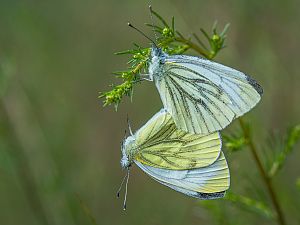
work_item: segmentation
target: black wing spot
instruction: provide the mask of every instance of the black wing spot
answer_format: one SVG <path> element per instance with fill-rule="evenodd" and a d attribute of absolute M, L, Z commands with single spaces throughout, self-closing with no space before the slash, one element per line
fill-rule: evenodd
<path fill-rule="evenodd" d="M 205 193 L 197 192 L 197 195 L 194 197 L 205 200 L 212 199 L 223 198 L 225 195 L 225 191 L 221 191 L 223 192 L 207 193 Z"/>
<path fill-rule="evenodd" d="M 247 82 L 262 96 L 263 92 L 263 88 L 253 79 L 250 77 L 246 75 Z"/>

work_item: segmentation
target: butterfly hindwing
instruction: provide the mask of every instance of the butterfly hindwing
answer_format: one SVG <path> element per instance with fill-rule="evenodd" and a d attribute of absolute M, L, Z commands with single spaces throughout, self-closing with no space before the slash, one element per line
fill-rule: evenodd
<path fill-rule="evenodd" d="M 226 160 L 222 151 L 219 157 L 213 164 L 206 167 L 187 170 L 171 170 L 158 168 L 146 165 L 137 161 L 136 164 L 145 172 L 153 178 L 159 182 L 175 190 L 183 193 L 193 197 L 210 199 L 215 198 L 223 197 L 225 192 L 229 187 L 230 183 L 230 179 L 229 170 Z"/>

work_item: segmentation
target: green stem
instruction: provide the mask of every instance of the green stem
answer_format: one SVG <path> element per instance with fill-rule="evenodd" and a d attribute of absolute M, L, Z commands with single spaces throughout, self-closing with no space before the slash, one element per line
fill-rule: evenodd
<path fill-rule="evenodd" d="M 212 58 L 207 51 L 206 51 L 193 42 L 189 40 L 183 38 L 177 37 L 175 37 L 175 41 L 186 44 L 189 46 L 190 46 L 190 48 L 194 50 L 198 53 L 206 58 L 210 59 Z"/>
<path fill-rule="evenodd" d="M 264 169 L 261 161 L 257 153 L 257 149 L 252 140 L 249 130 L 242 119 L 243 118 L 239 118 L 240 125 L 245 137 L 247 141 L 247 143 L 258 168 L 262 178 L 268 191 L 270 195 L 271 200 L 276 211 L 277 215 L 278 224 L 282 225 L 286 224 L 282 210 L 277 197 L 274 190 L 271 180 Z"/>
<path fill-rule="evenodd" d="M 256 147 L 253 142 L 249 131 L 242 119 L 243 118 L 239 118 L 240 125 L 247 141 L 247 143 L 251 151 L 253 158 L 256 163 L 266 187 L 269 192 L 273 205 L 276 211 L 278 223 L 281 225 L 286 225 L 286 224 L 282 210 L 274 190 L 271 180 L 266 172 L 263 167 L 262 163 L 259 158 Z M 215 56 L 209 54 L 203 49 L 196 44 L 191 41 L 181 37 L 178 37 L 174 40 L 189 45 L 191 49 L 195 50 L 197 52 L 201 55 L 209 59 L 211 59 Z"/>
<path fill-rule="evenodd" d="M 247 141 L 247 143 L 250 149 L 255 162 L 256 162 L 258 168 L 268 191 L 277 215 L 278 224 L 282 225 L 286 225 L 286 224 L 282 210 L 270 179 L 263 167 L 262 163 L 258 156 L 256 147 L 252 141 L 250 133 L 245 124 L 241 118 L 239 118 L 240 125 Z M 189 45 L 191 49 L 195 50 L 197 52 L 201 55 L 209 59 L 211 59 L 215 56 L 209 54 L 203 49 L 196 44 L 189 40 L 179 37 L 174 40 Z"/>

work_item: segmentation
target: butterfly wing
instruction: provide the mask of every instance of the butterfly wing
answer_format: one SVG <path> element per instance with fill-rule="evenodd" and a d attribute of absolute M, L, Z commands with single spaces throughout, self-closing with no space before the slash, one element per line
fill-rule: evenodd
<path fill-rule="evenodd" d="M 171 116 L 167 111 L 163 109 L 152 117 L 135 135 L 135 144 L 138 150 L 135 155 L 135 160 L 150 166 L 160 168 L 178 170 L 183 170 L 208 166 L 209 165 L 216 161 L 219 156 L 221 149 L 221 139 L 218 132 L 206 135 L 192 134 L 187 133 L 178 129 L 175 124 Z"/>
<path fill-rule="evenodd" d="M 197 198 L 203 200 L 210 200 L 214 199 L 223 198 L 224 197 L 226 192 L 224 191 L 212 193 L 204 193 L 195 191 L 187 190 L 189 189 L 180 188 L 176 186 L 165 183 L 154 178 L 153 179 L 162 184 L 178 192 L 180 192 L 191 197 Z"/>
<path fill-rule="evenodd" d="M 162 184 L 167 186 L 177 191 L 193 197 L 204 199 L 211 199 L 223 197 L 230 184 L 230 180 L 229 169 L 225 158 L 223 153 L 221 153 L 218 159 L 212 164 L 206 167 L 188 170 L 171 170 L 158 168 L 146 165 L 137 161 L 135 162 L 140 168 L 154 179 Z"/>
<path fill-rule="evenodd" d="M 233 119 L 238 117 L 249 111 L 252 108 L 260 101 L 263 90 L 253 79 L 241 72 L 218 63 L 201 58 L 183 55 L 177 56 L 168 56 L 166 59 L 162 76 L 154 77 L 155 83 L 158 90 L 164 106 L 174 119 L 177 126 L 181 129 L 190 133 L 205 134 L 220 130 L 230 124 Z"/>

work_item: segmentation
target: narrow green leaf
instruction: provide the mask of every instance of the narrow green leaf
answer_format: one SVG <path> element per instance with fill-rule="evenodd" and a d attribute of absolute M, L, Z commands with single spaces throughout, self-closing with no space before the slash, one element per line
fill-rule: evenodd
<path fill-rule="evenodd" d="M 199 44 L 206 50 L 208 50 L 208 49 L 205 45 L 200 39 L 197 34 L 194 33 L 192 34 Z"/>
<path fill-rule="evenodd" d="M 117 75 L 124 75 L 124 74 L 129 72 L 126 71 L 114 71 L 116 72 L 112 72 L 112 74 Z"/>
<path fill-rule="evenodd" d="M 215 22 L 213 24 L 212 29 L 212 33 L 214 34 L 218 33 L 216 31 L 218 22 L 216 19 Z"/>
<path fill-rule="evenodd" d="M 133 45 L 138 49 L 143 48 L 141 46 L 134 42 Z"/>
<path fill-rule="evenodd" d="M 180 38 L 185 39 L 183 35 L 178 31 L 176 31 L 177 34 Z"/>
<path fill-rule="evenodd" d="M 273 211 L 263 202 L 261 202 L 245 196 L 235 194 L 231 192 L 227 192 L 225 196 L 225 199 L 233 203 L 236 203 L 241 206 L 248 210 L 259 213 L 260 214 L 266 217 L 266 218 L 273 219 L 275 218 L 275 215 Z"/>
<path fill-rule="evenodd" d="M 288 134 L 285 143 L 284 148 L 277 156 L 273 163 L 269 172 L 269 177 L 271 177 L 275 176 L 282 167 L 284 164 L 288 155 L 292 152 L 293 148 L 300 138 L 300 124 L 295 126 L 288 132 Z"/>
<path fill-rule="evenodd" d="M 144 24 L 147 26 L 152 28 L 156 28 L 154 29 L 160 32 L 157 33 L 161 33 L 163 29 L 163 28 L 156 25 L 151 24 L 147 23 Z"/>
<path fill-rule="evenodd" d="M 135 50 L 124 50 L 126 51 L 122 51 L 114 53 L 116 55 L 120 55 L 129 54 L 133 54 L 137 51 Z"/>
<path fill-rule="evenodd" d="M 173 15 L 172 18 L 172 23 L 171 27 L 172 25 L 172 31 L 174 35 L 175 33 L 175 19 Z"/>
<path fill-rule="evenodd" d="M 152 9 L 152 6 L 150 9 L 151 13 L 153 13 L 153 15 L 154 15 L 162 22 L 165 27 L 169 28 L 169 26 L 167 22 L 156 12 Z"/>
<path fill-rule="evenodd" d="M 222 32 L 220 34 L 221 38 L 222 36 L 224 40 L 226 38 L 226 34 L 230 26 L 230 23 L 227 23 L 224 28 Z"/>
<path fill-rule="evenodd" d="M 209 42 L 210 40 L 210 38 L 206 31 L 204 29 L 200 28 L 200 30 L 207 39 Z"/>

